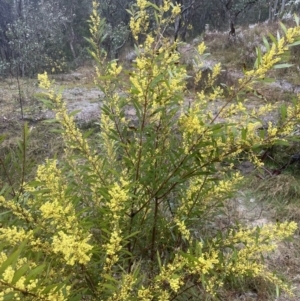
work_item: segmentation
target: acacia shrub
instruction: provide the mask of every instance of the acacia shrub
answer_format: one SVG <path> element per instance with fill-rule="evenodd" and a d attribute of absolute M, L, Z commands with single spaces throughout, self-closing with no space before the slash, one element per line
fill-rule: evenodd
<path fill-rule="evenodd" d="M 227 283 L 239 279 L 258 278 L 292 294 L 290 287 L 265 264 L 263 259 L 266 254 L 275 250 L 277 243 L 292 236 L 297 227 L 295 222 L 285 222 L 253 228 L 240 225 L 232 225 L 220 230 L 214 221 L 243 178 L 233 167 L 232 163 L 241 153 L 259 167 L 263 164 L 257 155 L 262 148 L 277 144 L 287 143 L 300 114 L 300 105 L 296 102 L 290 107 L 280 106 L 280 125 L 269 122 L 265 130 L 256 130 L 263 126 L 263 116 L 275 108 L 267 103 L 250 111 L 246 108 L 244 95 L 256 82 L 265 78 L 268 71 L 281 63 L 281 56 L 300 35 L 299 20 L 294 28 L 286 29 L 283 37 L 278 37 L 263 56 L 259 51 L 254 69 L 247 71 L 235 87 L 228 87 L 228 96 L 224 97 L 223 90 L 213 84 L 221 70 L 220 64 L 215 65 L 207 81 L 208 93 L 198 92 L 194 101 L 188 104 L 185 99 L 187 72 L 179 62 L 178 43 L 164 37 L 165 30 L 180 12 L 181 7 L 165 0 L 160 8 L 149 1 L 140 0 L 132 7 L 130 27 L 136 42 L 137 57 L 129 73 L 116 61 L 105 64 L 105 54 L 101 49 L 101 25 L 96 2 L 90 20 L 91 52 L 96 64 L 95 84 L 106 94 L 101 108 L 100 131 L 97 142 L 90 145 L 87 134 L 81 133 L 74 121 L 74 114 L 68 114 L 60 93 L 56 92 L 46 73 L 39 75 L 39 81 L 47 96 L 44 102 L 54 110 L 65 145 L 64 160 L 49 159 L 38 167 L 35 181 L 22 184 L 23 192 L 12 199 L 4 188 L 0 197 L 1 207 L 7 209 L 1 216 L 0 283 L 2 300 L 187 300 L 198 300 L 200 294 L 210 298 L 217 297 Z M 195 63 L 196 72 L 195 84 L 201 79 L 201 66 L 207 48 L 202 42 L 197 48 L 199 56 Z M 148 31 L 149 9 L 155 15 L 156 25 L 154 31 Z M 216 114 L 210 110 L 210 103 L 223 100 Z"/>

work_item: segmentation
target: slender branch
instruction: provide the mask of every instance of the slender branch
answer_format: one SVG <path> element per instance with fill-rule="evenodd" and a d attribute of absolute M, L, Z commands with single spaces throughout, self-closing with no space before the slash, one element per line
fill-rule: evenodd
<path fill-rule="evenodd" d="M 8 172 L 6 167 L 2 159 L 0 157 L 0 165 L 4 166 L 3 167 L 4 172 L 7 179 L 10 187 L 11 187 L 12 191 L 12 196 L 15 197 L 16 195 L 16 193 L 13 187 L 13 183 Z"/>
<path fill-rule="evenodd" d="M 28 290 L 19 288 L 9 283 L 5 282 L 4 281 L 0 279 L 0 284 L 2 284 L 4 286 L 8 287 L 13 290 L 21 293 L 25 296 L 32 296 L 36 298 L 39 298 L 39 300 L 48 300 L 48 299 L 34 293 L 29 292 Z"/>
<path fill-rule="evenodd" d="M 188 217 L 191 213 L 193 209 L 194 208 L 200 194 L 203 188 L 207 181 L 208 177 L 208 176 L 207 174 L 204 178 L 204 179 L 198 191 L 197 196 L 196 196 L 194 201 L 187 214 Z"/>
<path fill-rule="evenodd" d="M 18 88 L 19 100 L 21 112 L 21 118 L 23 121 L 24 116 L 23 111 L 23 103 L 21 91 L 21 87 L 19 79 L 19 68 L 18 66 L 17 77 L 17 82 Z"/>
<path fill-rule="evenodd" d="M 174 295 L 170 300 L 170 301 L 174 300 L 179 296 L 185 292 L 189 290 L 197 285 L 197 283 L 193 284 L 190 286 L 181 291 L 177 294 Z"/>
<path fill-rule="evenodd" d="M 158 198 L 155 198 L 154 218 L 152 230 L 151 248 L 151 256 L 150 258 L 152 263 L 152 267 L 153 269 L 153 265 L 155 253 L 156 233 L 157 231 L 157 223 L 158 209 L 159 201 L 158 203 Z"/>
<path fill-rule="evenodd" d="M 21 178 L 20 189 L 19 193 L 21 194 L 23 191 L 23 187 L 25 178 L 26 162 L 26 156 L 27 136 L 27 126 L 25 123 L 23 126 L 23 135 L 22 152 L 22 169 Z"/>

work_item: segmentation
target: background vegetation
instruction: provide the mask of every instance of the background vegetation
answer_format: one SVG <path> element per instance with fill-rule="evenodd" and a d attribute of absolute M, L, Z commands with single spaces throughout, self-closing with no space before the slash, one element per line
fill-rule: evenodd
<path fill-rule="evenodd" d="M 39 72 L 46 70 L 53 73 L 60 72 L 68 67 L 80 65 L 87 57 L 86 49 L 87 45 L 84 37 L 88 37 L 88 25 L 86 21 L 91 11 L 91 2 L 86 0 L 82 1 L 76 0 L 50 0 L 46 1 L 36 0 L 0 0 L 0 75 L 12 74 L 22 76 L 33 76 Z M 279 18 L 291 18 L 292 14 L 299 9 L 299 1 L 295 0 L 234 0 L 214 0 L 210 1 L 196 0 L 181 0 L 176 2 L 183 8 L 173 24 L 167 29 L 167 33 L 175 38 L 179 37 L 184 41 L 188 38 L 196 37 L 203 33 L 207 23 L 211 30 L 229 31 L 229 24 L 244 24 L 267 21 L 273 21 Z M 134 42 L 129 29 L 129 21 L 130 17 L 127 11 L 134 1 L 125 0 L 106 0 L 100 2 L 99 11 L 101 18 L 105 19 L 105 38 L 103 44 L 110 58 L 118 57 L 124 48 L 133 46 Z M 155 22 L 153 16 L 149 16 L 151 21 L 149 25 L 154 26 Z M 151 1 L 157 5 L 162 5 L 162 0 Z"/>

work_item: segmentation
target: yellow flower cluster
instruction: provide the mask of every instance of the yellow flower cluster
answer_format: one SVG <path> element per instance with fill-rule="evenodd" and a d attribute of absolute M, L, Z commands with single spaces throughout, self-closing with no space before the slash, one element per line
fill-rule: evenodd
<path fill-rule="evenodd" d="M 86 264 L 90 261 L 91 255 L 90 251 L 94 248 L 88 243 L 92 235 L 86 235 L 88 237 L 82 238 L 77 234 L 76 236 L 64 233 L 63 231 L 59 231 L 58 234 L 53 236 L 53 241 L 52 243 L 53 251 L 58 254 L 63 254 L 66 263 L 70 265 L 74 265 L 76 261 L 82 264 Z"/>
<path fill-rule="evenodd" d="M 36 180 L 42 183 L 50 190 L 49 195 L 53 193 L 60 198 L 64 192 L 66 188 L 66 187 L 62 182 L 62 176 L 61 172 L 57 167 L 57 160 L 52 160 L 46 159 L 46 163 L 43 165 L 39 165 L 37 171 Z M 32 188 L 28 186 L 28 187 L 29 192 Z"/>
<path fill-rule="evenodd" d="M 149 33 L 146 38 L 146 39 L 144 43 L 145 50 L 146 52 L 150 51 L 150 50 L 155 48 L 155 46 L 153 45 L 155 41 L 155 40 L 152 34 L 150 33 Z"/>
<path fill-rule="evenodd" d="M 93 8 L 92 10 L 92 14 L 90 16 L 91 26 L 89 28 L 90 32 L 92 36 L 96 36 L 98 32 L 98 30 L 100 23 L 100 18 L 97 11 L 99 4 L 95 1 L 93 1 L 92 4 Z"/>
<path fill-rule="evenodd" d="M 144 286 L 140 286 L 142 287 L 139 289 L 137 294 L 138 300 L 143 301 L 152 301 L 153 299 L 153 295 L 151 291 L 152 291 L 151 288 L 147 287 L 149 288 L 144 288 Z"/>
<path fill-rule="evenodd" d="M 266 74 L 269 70 L 273 68 L 273 66 L 281 60 L 280 56 L 288 49 L 288 44 L 292 43 L 296 37 L 299 37 L 300 33 L 300 26 L 288 29 L 285 34 L 285 37 L 280 38 L 276 43 L 272 44 L 271 49 L 267 53 L 263 55 L 260 62 L 258 62 L 256 70 L 250 70 L 245 73 L 245 77 L 239 81 L 241 87 L 250 87 L 255 81 L 255 79 L 259 79 L 264 78 Z"/>
<path fill-rule="evenodd" d="M 163 3 L 163 4 L 162 8 L 164 12 L 168 12 L 170 9 L 172 4 L 170 0 L 164 0 Z"/>
<path fill-rule="evenodd" d="M 122 67 L 120 64 L 119 67 L 116 61 L 113 61 L 110 65 L 109 67 L 108 74 L 113 76 L 117 76 L 121 73 L 122 69 Z"/>
<path fill-rule="evenodd" d="M 105 246 L 106 253 L 108 257 L 106 258 L 106 262 L 110 268 L 114 263 L 116 263 L 118 260 L 118 256 L 115 254 L 121 250 L 121 246 L 120 244 L 122 240 L 121 236 L 119 235 L 123 232 L 121 230 L 117 229 L 113 229 L 111 232 L 109 242 Z"/>
<path fill-rule="evenodd" d="M 175 16 L 179 15 L 181 12 L 181 5 L 180 4 L 176 4 L 172 9 L 172 15 Z"/>
<path fill-rule="evenodd" d="M 38 74 L 38 78 L 40 82 L 40 87 L 46 90 L 46 94 L 52 102 L 54 106 L 55 111 L 57 120 L 61 123 L 65 130 L 63 136 L 67 144 L 72 148 L 79 148 L 83 153 L 87 155 L 91 155 L 91 153 L 88 145 L 82 134 L 76 126 L 75 127 L 74 117 L 69 115 L 67 111 L 65 103 L 62 102 L 62 98 L 61 94 L 55 94 L 54 90 L 51 89 L 51 84 L 48 77 L 46 72 L 43 74 Z"/>
<path fill-rule="evenodd" d="M 190 241 L 191 236 L 189 231 L 186 226 L 183 220 L 178 219 L 180 218 L 175 218 L 174 221 L 178 228 L 182 236 L 188 241 Z"/>
<path fill-rule="evenodd" d="M 156 60 L 151 58 L 153 55 L 153 49 L 143 49 L 146 51 L 138 56 L 136 60 L 136 64 L 137 70 L 132 73 L 130 77 L 131 87 L 130 93 L 132 93 L 137 96 L 138 101 L 142 106 L 146 101 L 149 113 L 157 111 L 159 107 L 164 107 L 171 101 L 177 100 L 175 95 L 181 93 L 185 86 L 186 70 L 183 69 L 176 66 L 176 62 L 178 62 L 179 56 L 175 50 L 171 49 L 168 43 L 166 43 L 159 50 L 164 52 L 165 60 Z M 157 116 L 155 116 L 156 120 Z"/>
<path fill-rule="evenodd" d="M 193 273 L 199 275 L 201 281 L 201 276 L 209 273 L 214 270 L 214 268 L 219 262 L 218 256 L 218 252 L 214 251 L 210 252 L 212 253 L 204 253 L 195 260 L 194 265 L 192 272 Z"/>
<path fill-rule="evenodd" d="M 277 225 L 271 224 L 261 227 L 259 231 L 259 235 L 257 235 L 257 228 L 247 229 L 241 229 L 235 233 L 231 232 L 228 237 L 224 242 L 224 245 L 238 244 L 239 246 L 234 256 L 235 260 L 229 260 L 226 268 L 228 274 L 232 273 L 239 276 L 250 275 L 254 277 L 259 276 L 279 286 L 289 293 L 292 293 L 286 285 L 276 276 L 268 271 L 265 265 L 260 261 L 261 255 L 274 251 L 277 247 L 276 243 L 292 235 L 297 228 L 297 224 L 294 222 L 285 222 Z M 229 258 L 232 254 L 228 254 Z"/>
<path fill-rule="evenodd" d="M 181 216 L 188 216 L 192 208 L 198 200 L 197 199 L 197 195 L 201 190 L 202 189 L 205 178 L 204 178 L 200 176 L 192 179 L 190 181 L 187 188 L 184 192 L 184 196 L 181 200 L 181 206 L 177 209 L 177 214 Z"/>
<path fill-rule="evenodd" d="M 15 226 L 11 226 L 13 227 L 0 228 L 0 241 L 5 241 L 9 242 L 12 246 L 15 246 L 19 244 L 23 241 L 27 239 L 30 240 L 32 240 L 34 235 L 32 230 L 30 230 L 26 232 L 24 229 L 20 228 L 19 229 Z"/>
<path fill-rule="evenodd" d="M 0 296 L 0 301 L 7 300 L 7 296 L 14 293 L 14 300 L 23 300 L 23 297 L 27 295 L 32 295 L 33 300 L 40 300 L 51 301 L 55 300 L 60 301 L 66 301 L 68 296 L 70 292 L 70 287 L 65 287 L 65 292 L 57 291 L 53 288 L 49 293 L 45 294 L 43 293 L 44 288 L 40 285 L 40 279 L 30 279 L 29 282 L 25 275 L 17 278 L 19 278 L 15 283 L 14 278 L 17 272 L 22 268 L 27 265 L 29 265 L 28 272 L 30 272 L 30 268 L 34 268 L 36 266 L 32 263 L 28 262 L 27 258 L 18 258 L 15 265 L 10 265 L 4 270 L 0 276 L 0 285 L 1 289 Z M 7 260 L 7 256 L 4 252 L 0 252 L 0 266 Z"/>
<path fill-rule="evenodd" d="M 55 94 L 53 89 L 51 89 L 51 84 L 46 73 L 39 76 L 41 87 L 48 89 L 46 94 L 52 102 L 54 106 L 54 110 L 56 113 L 56 118 L 60 123 L 63 127 L 64 131 L 62 135 L 64 139 L 68 152 L 74 149 L 79 149 L 91 166 L 92 174 L 97 177 L 103 182 L 101 171 L 101 159 L 90 149 L 89 145 L 81 132 L 75 124 L 74 117 L 69 115 L 67 111 L 65 103 L 62 102 L 62 98 L 61 94 Z M 115 66 L 116 68 L 115 72 L 119 72 L 120 68 Z"/>
<path fill-rule="evenodd" d="M 41 189 L 47 189 L 45 193 L 41 197 L 44 199 L 39 208 L 41 215 L 41 222 L 45 227 L 49 226 L 48 222 L 57 229 L 59 228 L 68 229 L 72 231 L 78 226 L 77 222 L 77 218 L 75 214 L 75 210 L 66 193 L 67 187 L 64 183 L 63 184 L 61 171 L 57 167 L 57 160 L 49 160 L 47 159 L 45 164 L 38 166 L 36 180 L 41 185 L 38 187 L 27 185 L 27 191 L 34 192 L 38 191 Z"/>
<path fill-rule="evenodd" d="M 21 205 L 12 200 L 7 200 L 2 196 L 0 196 L 0 205 L 4 208 L 10 209 L 14 216 L 15 216 L 19 218 L 28 222 L 32 222 L 33 220 L 32 214 L 28 210 L 23 207 L 19 206 Z"/>
<path fill-rule="evenodd" d="M 300 26 L 296 26 L 298 27 L 295 27 L 287 29 L 286 35 L 286 39 L 290 44 L 294 42 L 295 40 L 295 38 L 299 37 L 300 33 Z"/>
<path fill-rule="evenodd" d="M 270 120 L 268 123 L 268 127 L 267 132 L 269 137 L 274 138 L 276 135 L 278 131 L 278 128 L 273 126 L 273 124 Z"/>
<path fill-rule="evenodd" d="M 51 87 L 51 83 L 48 78 L 48 76 L 46 72 L 42 73 L 44 74 L 38 74 L 38 79 L 40 88 L 47 90 Z"/>
<path fill-rule="evenodd" d="M 238 172 L 229 177 L 231 178 L 227 180 L 220 180 L 218 183 L 218 184 L 214 190 L 215 195 L 216 197 L 222 195 L 229 195 L 233 190 L 234 192 L 234 186 L 235 188 L 237 184 L 240 183 L 243 178 L 243 176 Z"/>
<path fill-rule="evenodd" d="M 106 253 L 106 260 L 104 270 L 104 272 L 108 273 L 114 264 L 118 262 L 119 258 L 118 253 L 122 248 L 121 244 L 122 242 L 122 238 L 121 234 L 122 232 L 119 225 L 121 217 L 122 219 L 121 213 L 123 209 L 124 211 L 126 201 L 128 200 L 128 187 L 129 183 L 121 177 L 120 184 L 116 183 L 110 188 L 108 192 L 110 196 L 110 198 L 107 204 L 109 211 L 112 216 L 110 237 L 108 242 L 103 247 Z"/>
<path fill-rule="evenodd" d="M 186 114 L 182 114 L 179 121 L 181 126 L 181 129 L 185 132 L 183 133 L 191 134 L 195 133 L 199 135 L 203 133 L 203 132 L 206 128 L 203 124 L 199 117 L 199 111 L 195 109 L 190 109 L 188 113 Z"/>
<path fill-rule="evenodd" d="M 128 182 L 122 178 L 120 180 L 121 184 L 117 183 L 116 182 L 108 192 L 111 198 L 108 204 L 108 208 L 109 208 L 112 214 L 114 219 L 118 219 L 120 215 L 120 212 L 123 210 L 125 202 L 128 200 L 128 188 L 129 182 Z"/>
<path fill-rule="evenodd" d="M 131 300 L 132 292 L 133 287 L 136 281 L 133 276 L 132 274 L 126 274 L 125 276 L 124 274 L 121 284 L 121 289 L 117 292 L 119 293 L 114 293 L 112 297 L 108 298 L 108 301 L 116 301 Z"/>
<path fill-rule="evenodd" d="M 222 64 L 218 63 L 217 64 L 216 63 L 212 69 L 212 73 L 208 75 L 208 81 L 207 86 L 213 86 L 214 83 L 217 77 L 220 75 L 221 71 L 221 65 Z M 215 99 L 217 98 L 214 96 L 210 98 Z"/>
<path fill-rule="evenodd" d="M 138 6 L 140 10 L 144 10 L 146 7 L 148 3 L 146 0 L 137 0 L 137 6 Z"/>
<path fill-rule="evenodd" d="M 185 265 L 185 259 L 181 256 L 177 254 L 176 254 L 174 259 L 172 263 L 170 263 L 165 266 L 163 266 L 159 274 L 159 275 L 156 276 L 155 280 L 154 289 L 159 292 L 159 296 L 164 296 L 164 299 L 161 300 L 169 300 L 167 299 L 166 299 L 168 295 L 166 290 L 162 289 L 162 285 L 163 283 L 167 283 L 169 284 L 171 289 L 176 293 L 184 283 L 182 277 L 183 275 L 176 272 L 182 271 Z"/>
<path fill-rule="evenodd" d="M 135 40 L 138 40 L 138 35 L 143 32 L 146 32 L 149 25 L 149 16 L 146 11 L 146 7 L 147 1 L 143 0 L 140 0 L 139 3 L 143 7 L 135 14 L 136 15 L 131 17 L 129 24 L 131 31 Z"/>
<path fill-rule="evenodd" d="M 114 161 L 115 163 L 116 155 L 116 143 L 110 136 L 111 131 L 114 127 L 114 123 L 108 115 L 102 113 L 100 122 L 101 126 L 102 147 L 106 154 L 108 163 L 113 164 Z"/>
<path fill-rule="evenodd" d="M 204 42 L 201 42 L 198 46 L 197 48 L 199 55 L 205 54 L 204 53 L 207 48 Z"/>
<path fill-rule="evenodd" d="M 50 224 L 55 225 L 58 227 L 62 227 L 61 222 L 63 220 L 67 223 L 63 226 L 65 229 L 69 229 L 73 227 L 76 223 L 77 220 L 75 215 L 74 214 L 74 209 L 70 203 L 66 206 L 65 206 L 60 202 L 58 200 L 54 200 L 52 201 L 48 201 L 41 206 L 40 209 L 43 219 L 48 220 L 52 220 Z"/>

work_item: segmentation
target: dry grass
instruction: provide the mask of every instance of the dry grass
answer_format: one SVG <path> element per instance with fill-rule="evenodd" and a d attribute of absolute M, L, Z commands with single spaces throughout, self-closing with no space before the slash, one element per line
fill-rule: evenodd
<path fill-rule="evenodd" d="M 209 32 L 205 34 L 205 41 L 212 53 L 216 57 L 223 63 L 228 66 L 238 67 L 242 69 L 244 65 L 247 68 L 252 68 L 256 56 L 255 53 L 255 48 L 260 47 L 264 48 L 262 37 L 267 37 L 270 32 L 276 35 L 276 33 L 279 28 L 279 24 L 277 23 L 270 24 L 264 23 L 258 24 L 250 25 L 247 27 L 236 27 L 236 37 L 229 36 L 228 31 L 224 32 Z M 236 50 L 240 50 L 237 52 Z"/>
<path fill-rule="evenodd" d="M 274 176 L 269 176 L 263 179 L 259 178 L 254 175 L 247 178 L 242 188 L 244 198 L 243 202 L 248 210 L 244 211 L 244 216 L 253 217 L 253 212 L 251 209 L 255 208 L 256 212 L 260 211 L 260 215 L 257 215 L 257 219 L 266 223 L 274 223 L 286 221 L 296 221 L 300 226 L 300 178 L 289 170 L 287 173 Z M 274 289 L 270 287 L 257 279 L 256 286 L 257 296 L 253 299 L 249 300 L 274 301 L 295 301 L 300 299 L 300 230 L 295 233 L 294 239 L 290 241 L 282 242 L 279 246 L 278 250 L 265 259 L 271 271 L 276 270 L 278 275 L 286 281 L 290 281 L 292 287 L 294 288 L 295 296 L 289 296 L 284 294 L 275 300 Z M 245 218 L 244 222 L 253 224 L 253 220 Z M 236 299 L 239 300 L 247 300 L 249 299 Z"/>

